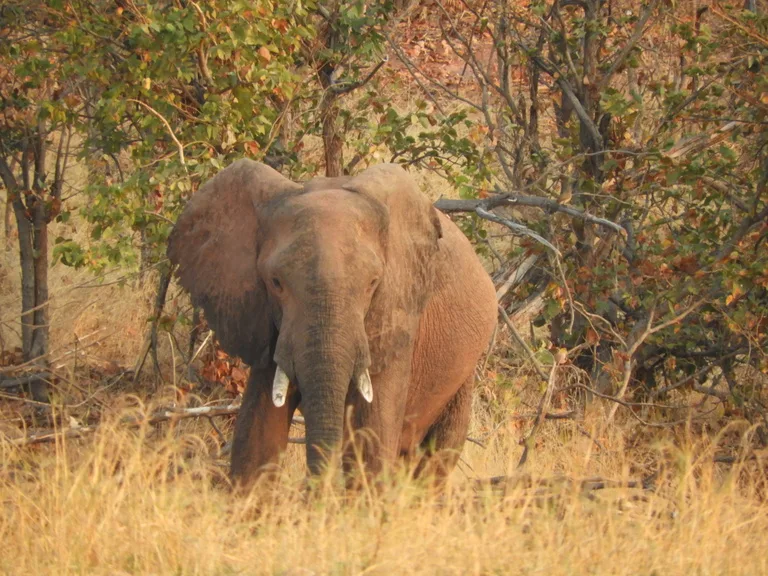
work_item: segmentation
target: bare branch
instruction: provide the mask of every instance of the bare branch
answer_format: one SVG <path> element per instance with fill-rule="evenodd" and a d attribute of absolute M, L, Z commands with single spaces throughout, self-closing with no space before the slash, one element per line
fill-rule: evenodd
<path fill-rule="evenodd" d="M 369 73 L 365 78 L 357 82 L 345 83 L 342 82 L 330 85 L 329 89 L 333 94 L 338 96 L 350 93 L 368 83 L 375 75 L 388 61 L 389 57 L 385 56 Z"/>
<path fill-rule="evenodd" d="M 186 164 L 183 146 L 176 136 L 167 119 L 156 110 L 144 102 L 136 99 L 129 99 L 126 100 L 140 105 L 146 109 L 163 123 L 175 144 L 176 144 L 181 164 L 182 164 L 186 170 Z"/>
<path fill-rule="evenodd" d="M 50 373 L 44 372 L 42 373 L 33 373 L 22 376 L 0 379 L 0 389 L 7 388 L 13 388 L 18 387 L 35 382 L 39 380 L 47 380 L 51 378 Z"/>
<path fill-rule="evenodd" d="M 627 230 L 619 224 L 593 215 L 586 212 L 557 202 L 547 198 L 517 194 L 504 194 L 481 200 L 458 200 L 441 198 L 434 203 L 435 207 L 446 213 L 457 212 L 475 212 L 479 208 L 490 210 L 498 206 L 515 205 L 535 207 L 554 212 L 561 212 L 573 217 L 581 219 L 610 229 L 626 237 Z"/>

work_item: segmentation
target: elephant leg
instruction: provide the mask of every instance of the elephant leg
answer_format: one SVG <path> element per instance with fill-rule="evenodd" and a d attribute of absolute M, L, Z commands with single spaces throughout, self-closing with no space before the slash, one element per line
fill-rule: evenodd
<path fill-rule="evenodd" d="M 345 434 L 344 469 L 348 477 L 363 471 L 370 480 L 380 473 L 389 464 L 393 463 L 398 458 L 402 431 L 401 423 L 404 417 L 407 394 L 388 394 L 384 391 L 397 389 L 397 383 L 407 379 L 404 368 L 400 370 L 392 370 L 389 374 L 377 377 L 373 382 L 374 400 L 371 404 L 361 401 L 359 391 L 355 388 L 351 389 L 347 399 L 348 410 L 351 409 L 351 414 L 345 422 Z"/>
<path fill-rule="evenodd" d="M 429 430 L 421 443 L 422 456 L 415 470 L 414 477 L 429 476 L 434 478 L 437 485 L 442 486 L 458 461 L 463 446 L 465 442 L 471 416 L 472 395 L 475 383 L 475 377 L 473 373 L 464 383 L 453 398 L 449 402 Z"/>
<path fill-rule="evenodd" d="M 275 407 L 271 398 L 271 390 L 275 369 L 274 365 L 264 370 L 252 369 L 248 385 L 245 391 L 240 411 L 237 418 L 232 446 L 231 465 L 231 478 L 234 484 L 241 488 L 248 488 L 268 466 L 277 464 L 279 455 L 287 448 L 289 432 L 293 415 L 299 403 L 300 395 L 294 386 L 290 386 L 285 404 L 281 407 Z"/>

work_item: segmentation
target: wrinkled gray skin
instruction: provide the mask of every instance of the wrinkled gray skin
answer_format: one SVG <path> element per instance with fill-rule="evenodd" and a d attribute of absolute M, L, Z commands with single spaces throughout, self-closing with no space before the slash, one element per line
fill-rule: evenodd
<path fill-rule="evenodd" d="M 191 198 L 170 236 L 168 253 L 181 282 L 204 312 L 226 352 L 240 356 L 253 367 L 233 440 L 231 475 L 236 484 L 246 486 L 274 463 L 286 447 L 291 418 L 299 405 L 306 421 L 308 469 L 314 474 L 322 470 L 329 454 L 339 450 L 354 430 L 367 429 L 371 433 L 354 437 L 367 470 L 374 473 L 399 456 L 419 456 L 418 472 L 429 470 L 443 477 L 454 467 L 468 429 L 475 364 L 487 345 L 496 321 L 495 289 L 466 238 L 448 218 L 436 211 L 403 170 L 395 165 L 377 165 L 354 177 L 313 180 L 302 185 L 291 182 L 264 164 L 241 159 L 219 173 Z M 273 403 L 273 384 L 278 365 L 290 381 L 283 406 Z M 368 370 L 374 397 L 369 404 L 357 387 Z M 351 458 L 351 442 L 345 447 Z"/>

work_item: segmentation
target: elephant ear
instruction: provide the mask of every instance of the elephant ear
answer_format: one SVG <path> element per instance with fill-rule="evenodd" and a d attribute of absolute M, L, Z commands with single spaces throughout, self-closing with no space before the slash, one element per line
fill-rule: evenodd
<path fill-rule="evenodd" d="M 190 294 L 195 305 L 203 308 L 208 322 L 215 332 L 226 353 L 239 356 L 249 365 L 266 365 L 269 361 L 269 349 L 272 329 L 268 317 L 266 291 L 257 270 L 259 211 L 267 202 L 282 192 L 298 190 L 302 188 L 264 164 L 245 159 L 235 162 L 207 182 L 191 197 L 170 234 L 167 253 L 172 263 L 178 266 L 177 273 L 180 283 Z"/>
<path fill-rule="evenodd" d="M 373 363 L 371 372 L 381 371 L 392 359 L 400 356 L 404 350 L 410 351 L 421 315 L 434 289 L 436 257 L 439 250 L 442 230 L 437 211 L 404 169 L 397 164 L 382 164 L 371 167 L 348 181 L 343 188 L 365 195 L 384 206 L 388 214 L 388 230 L 386 240 L 386 263 L 384 275 L 374 296 L 366 323 Z"/>

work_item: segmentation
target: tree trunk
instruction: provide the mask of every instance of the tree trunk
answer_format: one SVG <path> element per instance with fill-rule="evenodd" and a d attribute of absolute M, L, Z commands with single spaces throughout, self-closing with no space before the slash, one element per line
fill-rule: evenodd
<path fill-rule="evenodd" d="M 19 249 L 19 256 L 21 276 L 22 303 L 21 318 L 22 348 L 25 361 L 30 360 L 34 327 L 34 310 L 35 302 L 34 260 L 33 239 L 34 233 L 32 224 L 26 216 L 26 210 L 21 200 L 18 196 L 14 201 L 14 208 L 18 233 Z"/>
<path fill-rule="evenodd" d="M 326 172 L 326 177 L 337 177 L 343 175 L 343 141 L 337 127 L 337 121 L 339 114 L 339 108 L 337 104 L 338 97 L 329 90 L 324 97 L 322 115 L 322 131 Z"/>
<path fill-rule="evenodd" d="M 7 194 L 5 210 L 4 215 L 4 234 L 6 250 L 9 250 L 11 245 L 11 236 L 12 232 L 11 219 L 11 213 L 13 209 L 12 202 L 12 197 L 10 191 L 8 191 Z"/>
<path fill-rule="evenodd" d="M 32 318 L 34 324 L 31 345 L 29 351 L 29 359 L 33 360 L 35 365 L 42 370 L 48 370 L 49 335 L 48 308 L 48 224 L 47 211 L 43 201 L 39 199 L 35 202 L 33 214 L 33 260 L 34 310 Z M 47 384 L 43 380 L 39 379 L 32 382 L 30 387 L 33 398 L 38 401 L 47 402 L 48 398 Z"/>

